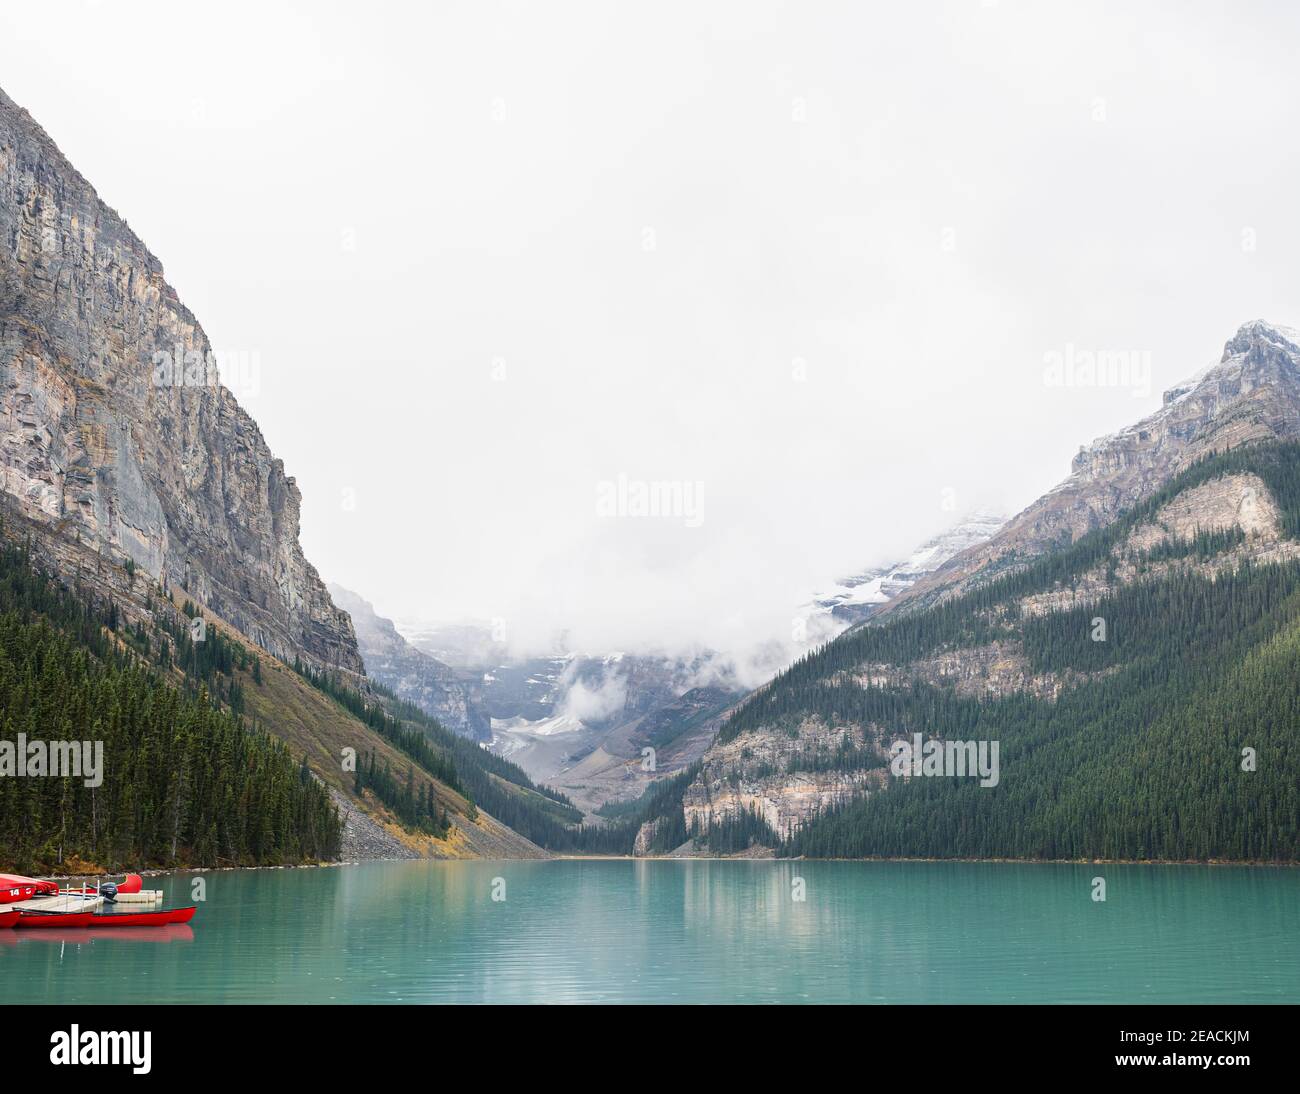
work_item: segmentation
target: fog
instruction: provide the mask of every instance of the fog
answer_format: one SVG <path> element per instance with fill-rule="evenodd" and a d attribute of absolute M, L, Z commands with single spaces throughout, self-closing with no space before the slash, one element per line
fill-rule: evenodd
<path fill-rule="evenodd" d="M 50 3 L 0 9 L 0 80 L 147 243 L 230 366 L 228 380 L 303 490 L 302 543 L 319 570 L 401 620 L 493 620 L 516 647 L 639 650 L 692 644 L 737 652 L 788 639 L 798 606 L 836 576 L 900 556 L 977 505 L 1016 511 L 1062 479 L 1078 446 L 1156 409 L 1162 390 L 1213 360 L 1242 321 L 1297 321 L 1298 70 L 1288 50 L 1299 17 L 1285 5 L 974 3 L 943 4 L 223 4 L 218 17 L 170 3 Z M 1067 380 L 1063 364 L 1096 352 L 1130 355 L 1135 367 L 1112 382 Z"/>

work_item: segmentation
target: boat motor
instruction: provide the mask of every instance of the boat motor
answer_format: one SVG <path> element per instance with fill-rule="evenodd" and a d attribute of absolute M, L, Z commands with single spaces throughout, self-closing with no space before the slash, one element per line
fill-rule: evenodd
<path fill-rule="evenodd" d="M 99 890 L 99 895 L 107 902 L 114 903 L 116 900 L 118 889 L 116 884 L 107 882 L 100 885 Z"/>

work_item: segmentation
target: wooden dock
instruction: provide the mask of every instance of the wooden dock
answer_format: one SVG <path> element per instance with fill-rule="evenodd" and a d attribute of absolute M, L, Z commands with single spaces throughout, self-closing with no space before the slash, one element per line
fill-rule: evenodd
<path fill-rule="evenodd" d="M 115 897 L 115 903 L 145 904 L 162 902 L 164 895 L 163 890 L 143 890 L 137 893 L 126 893 L 118 892 Z M 76 888 L 60 890 L 61 893 L 76 895 L 83 893 L 96 894 L 97 890 L 92 887 L 87 890 Z"/>
<path fill-rule="evenodd" d="M 93 911 L 104 903 L 104 899 L 97 895 L 60 893 L 61 894 L 33 898 L 4 905 L 4 911 L 17 910 L 25 912 L 70 913 Z"/>
<path fill-rule="evenodd" d="M 116 893 L 115 903 L 161 903 L 164 896 L 163 890 L 143 890 L 137 893 Z"/>

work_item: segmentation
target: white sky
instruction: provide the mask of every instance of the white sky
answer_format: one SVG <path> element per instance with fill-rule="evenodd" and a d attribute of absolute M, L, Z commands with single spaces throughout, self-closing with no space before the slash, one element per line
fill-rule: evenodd
<path fill-rule="evenodd" d="M 218 350 L 258 355 L 258 390 L 241 397 L 303 491 L 303 543 L 319 570 L 402 619 L 501 618 L 516 637 L 568 627 L 574 644 L 595 650 L 697 641 L 728 648 L 787 632 L 793 607 L 834 576 L 900 555 L 953 520 L 942 504 L 1023 506 L 1064 476 L 1077 446 L 1158 407 L 1160 390 L 1211 361 L 1243 320 L 1298 320 L 1297 14 L 1282 4 L 730 4 L 64 3 L 0 4 L 0 82 L 153 249 Z M 1151 391 L 1045 387 L 1044 355 L 1070 346 L 1151 353 Z M 702 523 L 598 516 L 596 483 L 618 478 L 703 482 Z"/>

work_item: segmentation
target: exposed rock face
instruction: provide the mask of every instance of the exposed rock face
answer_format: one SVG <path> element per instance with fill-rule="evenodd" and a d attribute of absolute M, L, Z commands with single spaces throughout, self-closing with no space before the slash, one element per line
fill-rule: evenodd
<path fill-rule="evenodd" d="M 392 621 L 378 615 L 371 604 L 356 594 L 336 584 L 327 586 L 335 603 L 350 615 L 368 676 L 457 732 L 481 741 L 490 740 L 492 733 L 490 720 L 482 704 L 481 688 L 472 678 L 464 678 L 453 669 L 415 648 L 398 633 Z"/>
<path fill-rule="evenodd" d="M 1018 558 L 1035 555 L 1111 522 L 1120 512 L 1153 493 L 1171 477 L 1208 454 L 1252 442 L 1300 437 L 1300 334 L 1283 327 L 1256 320 L 1244 325 L 1226 344 L 1221 361 L 1165 393 L 1163 407 L 1123 432 L 1102 438 L 1081 449 L 1066 480 L 1014 518 L 989 541 L 965 551 L 880 609 L 881 613 L 930 602 L 966 588 L 975 576 L 994 572 Z"/>
<path fill-rule="evenodd" d="M 1280 515 L 1277 505 L 1263 481 L 1255 474 L 1235 474 L 1222 476 L 1181 493 L 1160 508 L 1153 521 L 1133 530 L 1126 545 L 1126 550 L 1147 551 L 1170 541 L 1190 541 L 1200 532 L 1222 531 L 1235 528 L 1252 537 L 1266 537 L 1275 541 L 1280 535 Z"/>
<path fill-rule="evenodd" d="M 1300 543 L 1284 537 L 1278 504 L 1262 480 L 1254 474 L 1224 475 L 1185 491 L 1161 507 L 1152 520 L 1136 528 L 1113 550 L 1111 566 L 1098 566 L 1079 576 L 1071 585 L 1022 597 L 1018 605 L 1026 618 L 1097 602 L 1117 586 L 1160 577 L 1175 569 L 1189 569 L 1207 577 L 1233 571 L 1248 562 L 1256 566 L 1300 559 Z M 1144 561 L 1142 555 L 1170 542 L 1191 542 L 1198 532 L 1224 531 L 1236 528 L 1246 535 L 1242 543 L 1203 560 L 1177 559 L 1152 563 Z"/>
<path fill-rule="evenodd" d="M 641 824 L 634 842 L 633 856 L 644 856 L 649 854 L 654 840 L 660 830 L 667 822 L 666 818 L 656 818 Z"/>
<path fill-rule="evenodd" d="M 215 356 L 201 327 L 164 279 L 161 265 L 116 213 L 108 208 L 25 111 L 0 92 L 0 490 L 7 501 L 49 535 L 49 552 L 91 567 L 96 556 L 127 562 L 166 585 L 180 588 L 277 656 L 360 672 L 361 662 L 349 619 L 334 604 L 298 544 L 300 494 L 231 393 L 216 381 Z"/>
<path fill-rule="evenodd" d="M 862 687 L 902 688 L 913 682 L 951 688 L 958 695 L 974 697 L 997 697 L 1019 691 L 1054 700 L 1066 689 L 1105 674 L 1087 674 L 1071 671 L 1060 673 L 1033 673 L 1025 656 L 1022 643 L 1016 640 L 994 642 L 980 646 L 946 650 L 901 666 L 876 663 L 863 665 L 851 678 Z"/>
<path fill-rule="evenodd" d="M 746 732 L 723 744 L 714 744 L 705 756 L 702 772 L 685 791 L 683 806 L 688 831 L 706 831 L 714 824 L 755 810 L 783 840 L 808 819 L 842 802 L 885 784 L 888 749 L 880 727 L 830 726 L 816 719 L 805 720 L 794 735 L 774 732 Z M 828 769 L 824 762 L 846 747 L 863 758 L 863 765 L 848 770 Z M 875 766 L 866 768 L 867 757 Z"/>
<path fill-rule="evenodd" d="M 1257 565 L 1300 559 L 1300 545 L 1283 537 L 1279 507 L 1265 483 L 1255 473 L 1226 474 L 1180 492 L 1113 549 L 1110 564 L 1096 567 L 1051 590 L 1019 598 L 1020 616 L 1030 618 L 1095 603 L 1125 584 L 1161 578 L 1174 569 L 1193 570 L 1207 576 L 1232 571 L 1248 561 Z M 950 687 L 958 696 L 1002 696 L 1018 691 L 1054 701 L 1066 690 L 1114 671 L 1088 674 L 1075 671 L 1036 673 L 1031 670 L 1022 642 L 1008 628 L 1008 638 L 978 646 L 947 648 L 903 665 L 867 663 L 845 677 L 862 686 L 900 688 L 916 681 L 939 687 Z M 1239 529 L 1247 538 L 1241 543 L 1207 558 L 1150 562 L 1142 556 L 1169 542 L 1191 542 L 1199 532 L 1214 532 Z"/>

